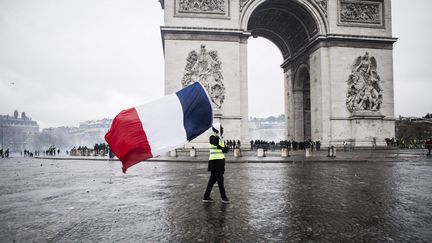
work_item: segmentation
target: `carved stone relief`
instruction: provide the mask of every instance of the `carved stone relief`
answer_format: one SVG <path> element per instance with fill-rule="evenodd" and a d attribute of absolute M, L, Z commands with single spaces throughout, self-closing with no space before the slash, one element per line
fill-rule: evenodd
<path fill-rule="evenodd" d="M 327 16 L 328 6 L 328 0 L 315 0 L 315 1 L 318 5 L 324 14 L 326 16 Z"/>
<path fill-rule="evenodd" d="M 186 60 L 186 65 L 184 74 L 181 82 L 184 87 L 194 82 L 199 81 L 205 86 L 213 102 L 217 108 L 221 108 L 225 98 L 225 87 L 223 81 L 222 70 L 221 66 L 222 64 L 218 56 L 217 51 L 212 50 L 207 52 L 205 45 L 201 45 L 201 49 L 198 54 L 195 50 L 191 50 Z"/>
<path fill-rule="evenodd" d="M 377 63 L 374 57 L 370 57 L 368 52 L 366 52 L 365 55 L 357 57 L 352 67 L 352 71 L 347 81 L 348 85 L 346 104 L 347 108 L 351 113 L 357 111 L 379 111 L 382 103 L 382 93 L 383 91 L 380 85 L 381 82 L 380 77 L 377 72 Z"/>
<path fill-rule="evenodd" d="M 371 25 L 383 25 L 383 3 L 380 1 L 368 1 L 340 0 L 339 5 L 339 19 L 340 23 L 357 23 Z"/>
<path fill-rule="evenodd" d="M 179 2 L 179 12 L 203 13 L 216 13 L 225 14 L 226 11 L 225 0 L 178 0 Z"/>

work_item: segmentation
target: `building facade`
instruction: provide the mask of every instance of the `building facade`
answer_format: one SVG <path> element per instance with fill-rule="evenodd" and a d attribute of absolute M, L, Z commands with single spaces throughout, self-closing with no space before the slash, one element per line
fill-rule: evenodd
<path fill-rule="evenodd" d="M 8 149 L 12 152 L 17 151 L 22 151 L 25 149 L 33 149 L 35 138 L 39 131 L 39 125 L 29 117 L 26 116 L 25 112 L 22 112 L 21 117 L 18 116 L 18 112 L 16 109 L 13 116 L 7 115 L 0 115 L 0 136 L 1 148 Z"/>
<path fill-rule="evenodd" d="M 75 145 L 93 146 L 94 144 L 105 143 L 104 137 L 111 125 L 113 119 L 105 118 L 104 119 L 96 120 L 81 122 L 78 127 L 74 127 L 70 128 L 69 133 L 71 141 L 73 141 Z"/>
<path fill-rule="evenodd" d="M 284 59 L 280 66 L 284 76 L 285 101 L 286 139 L 300 141 L 307 139 L 322 141 L 323 146 L 340 145 L 346 140 L 357 146 L 385 145 L 384 139 L 394 135 L 393 58 L 393 45 L 396 40 L 392 35 L 390 0 L 194 0 L 160 0 L 164 13 L 164 25 L 161 30 L 165 59 L 165 93 L 170 94 L 195 81 L 201 81 L 207 89 L 213 101 L 214 109 L 214 118 L 222 123 L 231 137 L 240 137 L 243 143 L 249 140 L 248 129 L 248 107 L 247 42 L 250 37 L 264 37 L 273 42 L 280 50 Z M 208 133 L 194 140 L 195 146 L 199 144 L 206 145 Z"/>

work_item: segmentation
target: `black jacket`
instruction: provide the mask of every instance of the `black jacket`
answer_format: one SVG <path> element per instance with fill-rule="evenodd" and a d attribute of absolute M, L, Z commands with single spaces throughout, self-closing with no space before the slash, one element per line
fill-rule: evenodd
<path fill-rule="evenodd" d="M 208 171 L 214 171 L 216 172 L 225 171 L 225 159 L 221 159 L 217 160 L 209 160 L 208 167 Z M 228 152 L 228 148 L 226 146 L 222 147 L 219 145 L 219 137 L 214 135 L 211 135 L 209 139 L 209 143 L 217 147 L 222 150 L 223 153 L 227 153 Z"/>

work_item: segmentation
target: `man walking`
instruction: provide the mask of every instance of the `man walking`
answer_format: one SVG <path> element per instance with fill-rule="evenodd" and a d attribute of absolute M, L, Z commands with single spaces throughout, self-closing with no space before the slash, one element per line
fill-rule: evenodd
<path fill-rule="evenodd" d="M 432 137 L 430 138 L 425 142 L 425 146 L 428 151 L 427 156 L 430 156 L 431 155 L 432 145 Z"/>
<path fill-rule="evenodd" d="M 210 150 L 209 158 L 208 169 L 211 173 L 204 196 L 203 202 L 215 202 L 210 196 L 213 186 L 217 181 L 223 204 L 224 203 L 229 203 L 225 190 L 224 185 L 224 179 L 223 175 L 225 170 L 225 157 L 224 153 L 228 153 L 228 148 L 226 147 L 222 137 L 223 133 L 223 128 L 220 123 L 213 123 L 212 128 L 214 134 L 210 136 L 209 140 L 210 146 L 209 150 Z"/>

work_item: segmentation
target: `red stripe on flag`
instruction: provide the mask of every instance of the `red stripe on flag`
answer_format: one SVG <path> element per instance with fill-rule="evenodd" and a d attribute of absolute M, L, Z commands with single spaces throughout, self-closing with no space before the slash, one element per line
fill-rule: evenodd
<path fill-rule="evenodd" d="M 110 129 L 105 136 L 105 139 L 108 143 L 112 152 L 119 158 L 123 165 L 123 173 L 125 173 L 128 168 L 140 162 L 152 157 L 151 149 L 141 122 L 135 108 L 131 108 L 121 111 L 114 119 Z"/>

